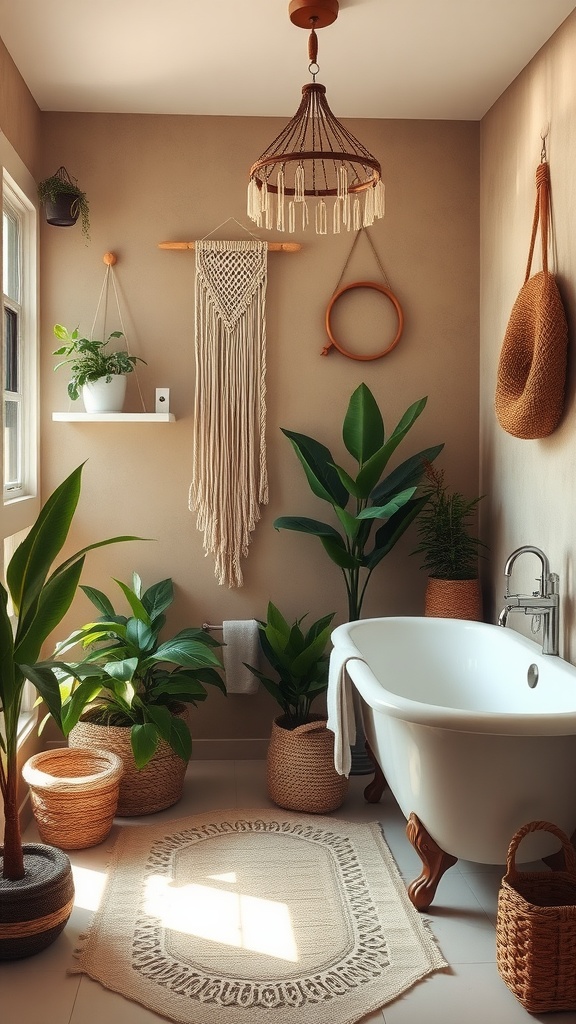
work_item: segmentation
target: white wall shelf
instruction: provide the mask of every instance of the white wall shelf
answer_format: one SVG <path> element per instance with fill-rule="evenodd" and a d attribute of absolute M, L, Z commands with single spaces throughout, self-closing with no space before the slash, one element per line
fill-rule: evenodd
<path fill-rule="evenodd" d="M 52 417 L 53 421 L 68 422 L 129 422 L 142 423 L 147 422 L 166 423 L 175 421 L 175 415 L 171 413 L 101 413 L 53 412 Z"/>

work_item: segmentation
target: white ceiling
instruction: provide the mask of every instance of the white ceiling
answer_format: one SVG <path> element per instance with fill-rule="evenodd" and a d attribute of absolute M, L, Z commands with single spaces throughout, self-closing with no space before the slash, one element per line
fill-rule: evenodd
<path fill-rule="evenodd" d="M 42 110 L 232 115 L 292 115 L 298 105 L 301 86 L 309 81 L 306 33 L 288 21 L 288 0 L 0 0 L 0 35 Z M 319 81 L 326 85 L 330 106 L 338 117 L 479 119 L 575 7 L 573 0 L 341 0 L 339 17 L 333 25 L 319 31 Z"/>

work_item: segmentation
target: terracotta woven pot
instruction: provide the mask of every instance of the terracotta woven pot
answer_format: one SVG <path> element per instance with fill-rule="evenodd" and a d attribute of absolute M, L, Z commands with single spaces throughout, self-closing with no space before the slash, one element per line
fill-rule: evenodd
<path fill-rule="evenodd" d="M 425 599 L 425 615 L 432 617 L 444 617 L 482 621 L 482 597 L 479 579 L 461 580 L 443 580 L 430 577 L 427 585 Z"/>
<path fill-rule="evenodd" d="M 78 748 L 58 748 L 34 754 L 23 766 L 22 773 L 30 788 L 32 808 L 40 836 L 44 842 L 66 849 L 81 849 L 97 845 L 105 839 L 111 830 L 118 803 L 120 782 L 123 772 L 123 761 L 110 751 Z"/>
<path fill-rule="evenodd" d="M 106 726 L 80 721 L 72 730 L 69 736 L 69 746 L 108 750 L 118 755 L 123 762 L 124 770 L 120 786 L 117 814 L 121 816 L 139 816 L 154 813 L 174 805 L 181 799 L 187 765 L 164 740 L 160 740 L 151 761 L 142 769 L 136 769 L 130 741 L 130 727 Z M 177 717 L 188 719 L 188 710 L 185 706 Z"/>
<path fill-rule="evenodd" d="M 292 730 L 283 727 L 284 715 L 274 720 L 267 756 L 267 783 L 269 796 L 277 805 L 286 809 L 311 813 L 325 813 L 336 809 L 341 806 L 348 788 L 348 779 L 338 774 L 334 767 L 334 734 L 326 728 L 326 719 L 319 715 L 311 715 L 311 721 Z"/>
<path fill-rule="evenodd" d="M 39 844 L 24 844 L 25 877 L 17 881 L 0 878 L 0 960 L 12 960 L 34 955 L 48 947 L 60 934 L 68 921 L 74 905 L 74 885 L 70 862 L 66 854 L 56 848 Z M 2 863 L 3 848 L 0 846 L 0 868 Z"/>

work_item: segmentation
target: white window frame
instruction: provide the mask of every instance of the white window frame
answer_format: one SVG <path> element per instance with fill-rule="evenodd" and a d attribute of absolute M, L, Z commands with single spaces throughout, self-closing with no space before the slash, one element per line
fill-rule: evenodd
<path fill-rule="evenodd" d="M 5 199 L 18 213 L 21 228 L 22 254 L 21 266 L 23 290 L 20 296 L 23 316 L 21 327 L 24 340 L 22 371 L 28 399 L 25 417 L 25 436 L 23 485 L 17 495 L 12 494 L 7 501 L 3 491 L 0 519 L 0 577 L 5 577 L 5 568 L 14 550 L 34 521 L 40 509 L 39 452 L 39 350 L 38 275 L 39 252 L 38 217 L 35 181 L 4 135 L 0 131 L 0 162 L 3 205 Z M 32 685 L 26 685 L 19 727 L 19 743 L 23 742 L 37 718 L 37 710 L 34 706 L 36 694 Z M 0 367 L 4 393 L 5 373 L 3 362 L 4 343 L 0 355 Z M 0 447 L 0 466 L 3 476 L 4 443 Z M 2 401 L 0 416 L 3 424 L 4 405 Z M 3 243 L 0 247 L 0 263 L 3 257 Z M 0 329 L 4 331 L 4 311 L 2 311 L 2 325 Z M 3 217 L 0 223 L 0 235 L 3 229 Z"/>
<path fill-rule="evenodd" d="M 5 507 L 24 498 L 35 498 L 38 492 L 38 401 L 37 284 L 37 214 L 33 205 L 4 167 L 3 172 L 3 214 L 5 209 L 16 221 L 18 227 L 20 292 L 17 302 L 3 294 L 2 330 L 5 330 L 4 308 L 12 309 L 17 313 L 19 332 L 18 344 L 19 376 L 19 390 L 17 394 L 3 391 L 3 397 L 19 403 L 20 425 L 20 443 L 18 457 L 20 472 L 18 486 L 3 487 L 3 501 Z M 5 374 L 2 367 L 4 389 Z"/>

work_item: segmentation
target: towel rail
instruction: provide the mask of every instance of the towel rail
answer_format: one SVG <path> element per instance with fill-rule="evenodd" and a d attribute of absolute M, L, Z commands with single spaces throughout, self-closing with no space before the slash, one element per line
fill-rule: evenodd
<path fill-rule="evenodd" d="M 223 625 L 211 624 L 205 621 L 202 625 L 202 629 L 207 632 L 214 631 L 220 631 L 223 629 Z"/>

